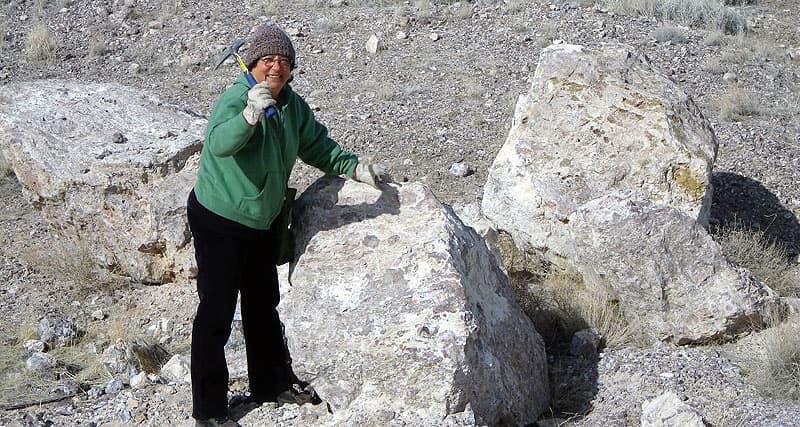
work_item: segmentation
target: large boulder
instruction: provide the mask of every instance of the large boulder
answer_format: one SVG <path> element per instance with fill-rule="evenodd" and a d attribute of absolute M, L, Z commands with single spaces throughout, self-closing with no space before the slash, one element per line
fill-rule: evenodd
<path fill-rule="evenodd" d="M 193 185 L 206 121 L 196 115 L 165 104 L 152 96 L 134 89 L 114 84 L 93 84 L 57 79 L 14 83 L 0 87 L 0 149 L 12 166 L 27 195 L 54 229 L 84 246 L 105 267 L 140 281 L 162 283 L 189 274 L 193 260 L 185 213 L 186 198 Z"/>
<path fill-rule="evenodd" d="M 481 209 L 496 228 L 509 232 L 518 246 L 528 252 L 541 254 L 553 263 L 579 270 L 587 287 L 609 289 L 630 321 L 637 320 L 650 337 L 681 343 L 694 343 L 732 336 L 743 329 L 760 324 L 770 317 L 779 298 L 744 270 L 731 267 L 706 232 L 711 198 L 710 175 L 718 146 L 713 131 L 695 104 L 676 84 L 653 69 L 645 58 L 626 45 L 606 45 L 594 50 L 572 45 L 555 45 L 542 51 L 529 94 L 519 98 L 511 131 L 490 170 Z"/>
<path fill-rule="evenodd" d="M 280 305 L 295 369 L 299 376 L 309 378 L 320 395 L 329 404 L 333 414 L 324 425 L 476 425 L 522 425 L 535 421 L 548 405 L 549 391 L 543 341 L 515 300 L 508 281 L 482 239 L 422 185 L 410 184 L 380 192 L 362 184 L 327 176 L 310 187 L 299 200 L 295 213 L 299 256 Z"/>

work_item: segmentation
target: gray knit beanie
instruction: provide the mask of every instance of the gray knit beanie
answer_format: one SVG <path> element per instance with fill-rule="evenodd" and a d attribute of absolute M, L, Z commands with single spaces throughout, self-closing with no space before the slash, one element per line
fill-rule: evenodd
<path fill-rule="evenodd" d="M 275 25 L 271 24 L 263 24 L 256 28 L 249 40 L 248 48 L 243 57 L 243 60 L 248 67 L 252 67 L 255 62 L 261 58 L 268 55 L 281 55 L 290 59 L 293 69 L 295 65 L 295 51 L 291 41 L 285 32 Z"/>

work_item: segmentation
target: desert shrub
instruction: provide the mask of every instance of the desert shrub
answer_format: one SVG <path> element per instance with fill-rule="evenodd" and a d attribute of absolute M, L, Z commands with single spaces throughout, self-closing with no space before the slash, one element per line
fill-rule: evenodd
<path fill-rule="evenodd" d="M 4 181 L 13 175 L 13 169 L 11 163 L 6 160 L 0 152 L 0 182 Z"/>
<path fill-rule="evenodd" d="M 686 30 L 683 28 L 668 24 L 664 24 L 653 31 L 652 36 L 657 42 L 669 42 L 676 44 L 686 43 L 688 39 L 687 37 Z"/>
<path fill-rule="evenodd" d="M 46 8 L 49 2 L 48 0 L 34 0 L 33 2 L 33 6 L 35 11 L 40 13 L 44 11 Z"/>
<path fill-rule="evenodd" d="M 7 45 L 7 41 L 8 33 L 7 24 L 4 22 L 0 22 L 0 49 L 5 49 Z"/>
<path fill-rule="evenodd" d="M 341 31 L 342 26 L 340 23 L 325 17 L 323 17 L 316 20 L 314 27 L 316 32 L 324 34 L 331 33 L 335 33 Z"/>
<path fill-rule="evenodd" d="M 464 2 L 466 3 L 460 3 L 451 14 L 458 19 L 468 19 L 472 16 L 473 8 L 471 4 Z"/>
<path fill-rule="evenodd" d="M 538 28 L 536 33 L 538 37 L 534 44 L 538 48 L 542 48 L 546 47 L 552 43 L 556 39 L 558 35 L 558 28 L 551 23 L 545 22 Z"/>
<path fill-rule="evenodd" d="M 622 312 L 615 297 L 609 289 L 595 286 L 599 289 L 589 289 L 583 281 L 579 274 L 568 270 L 554 272 L 547 276 L 542 284 L 543 291 L 550 294 L 550 298 L 555 304 L 557 310 L 563 314 L 562 322 L 567 336 L 571 337 L 574 333 L 582 329 L 593 328 L 599 332 L 606 347 L 619 348 L 630 345 L 635 344 L 637 336 L 635 331 Z"/>
<path fill-rule="evenodd" d="M 89 51 L 90 55 L 96 57 L 103 56 L 107 51 L 107 47 L 106 42 L 104 38 L 101 34 L 95 34 L 90 37 L 89 42 Z"/>
<path fill-rule="evenodd" d="M 707 34 L 702 43 L 707 46 L 722 46 L 725 42 L 725 34 L 718 30 L 717 31 L 713 31 Z"/>
<path fill-rule="evenodd" d="M 35 60 L 52 60 L 55 56 L 56 48 L 56 44 L 52 37 L 45 23 L 37 23 L 30 31 L 27 38 L 26 49 L 28 57 L 29 57 Z"/>
<path fill-rule="evenodd" d="M 262 0 L 257 6 L 254 10 L 256 13 L 256 15 L 262 14 L 267 15 L 277 15 L 281 13 L 284 9 L 283 2 L 275 0 Z"/>
<path fill-rule="evenodd" d="M 717 0 L 603 0 L 604 4 L 615 12 L 623 14 L 636 14 L 644 16 L 652 16 L 664 21 L 673 21 L 685 25 L 696 27 L 716 28 L 724 31 L 729 34 L 736 34 L 746 30 L 746 21 L 735 11 L 725 6 Z"/>
<path fill-rule="evenodd" d="M 765 395 L 773 398 L 800 401 L 800 326 L 796 319 L 766 329 L 758 335 L 758 344 L 754 353 L 745 359 L 744 363 L 748 376 L 757 388 Z"/>
<path fill-rule="evenodd" d="M 787 250 L 781 244 L 770 242 L 763 232 L 735 225 L 733 226 L 723 226 L 714 233 L 723 253 L 728 260 L 737 265 L 747 268 L 762 282 L 783 296 L 800 296 L 800 285 L 790 280 L 789 274 L 791 267 Z"/>
<path fill-rule="evenodd" d="M 742 118 L 756 116 L 762 113 L 758 102 L 752 94 L 740 88 L 736 87 L 728 90 L 721 95 L 718 100 L 719 115 L 722 120 L 731 121 L 741 120 Z"/>
<path fill-rule="evenodd" d="M 725 73 L 727 68 L 725 64 L 717 57 L 713 57 L 711 58 L 707 58 L 702 65 L 702 69 L 706 72 L 711 74 L 720 75 Z"/>
<path fill-rule="evenodd" d="M 24 250 L 22 255 L 24 260 L 42 273 L 57 278 L 68 286 L 74 297 L 80 298 L 100 291 L 109 292 L 121 288 L 124 284 L 123 280 L 100 268 L 93 258 L 91 249 L 84 243 L 61 237 L 53 241 L 30 246 Z"/>

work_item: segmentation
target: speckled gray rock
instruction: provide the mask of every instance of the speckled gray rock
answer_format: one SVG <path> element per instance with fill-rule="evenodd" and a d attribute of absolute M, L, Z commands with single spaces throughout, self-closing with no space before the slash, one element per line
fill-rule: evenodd
<path fill-rule="evenodd" d="M 706 425 L 702 418 L 694 408 L 682 402 L 674 392 L 669 391 L 657 397 L 642 404 L 642 408 L 641 427 L 670 427 L 674 426 L 689 427 L 705 427 Z"/>
<path fill-rule="evenodd" d="M 800 404 L 768 399 L 759 394 L 746 380 L 739 368 L 715 350 L 659 345 L 648 349 L 627 349 L 605 352 L 597 365 L 598 379 L 598 390 L 591 402 L 592 412 L 574 425 L 581 427 L 641 425 L 644 404 L 668 392 L 672 392 L 685 404 L 695 409 L 702 418 L 711 425 L 735 425 L 761 427 L 780 426 L 795 426 L 800 418 Z"/>
<path fill-rule="evenodd" d="M 494 425 L 503 420 L 518 426 L 535 420 L 548 404 L 549 394 L 543 341 L 514 299 L 508 280 L 483 242 L 473 229 L 464 226 L 451 209 L 441 204 L 427 188 L 416 183 L 393 188 L 381 193 L 365 185 L 336 178 L 324 178 L 309 188 L 299 200 L 296 213 L 299 258 L 280 306 L 296 371 L 311 380 L 321 397 L 330 404 L 333 414 L 326 425 Z"/>
<path fill-rule="evenodd" d="M 73 320 L 54 315 L 48 315 L 41 319 L 37 328 L 40 341 L 45 343 L 51 349 L 71 345 L 77 341 L 79 337 L 79 329 Z"/>
<path fill-rule="evenodd" d="M 594 50 L 568 45 L 556 45 L 543 50 L 529 93 L 518 101 L 512 128 L 489 173 L 481 208 L 495 228 L 508 232 L 522 249 L 543 254 L 552 262 L 578 270 L 589 287 L 609 289 L 629 321 L 638 323 L 647 340 L 668 340 L 683 344 L 733 337 L 744 329 L 764 324 L 780 304 L 776 295 L 746 272 L 730 266 L 703 227 L 708 221 L 711 197 L 710 174 L 718 146 L 713 131 L 694 103 L 677 85 L 651 68 L 647 60 L 627 45 L 610 45 Z"/>
<path fill-rule="evenodd" d="M 13 83 L 0 88 L 0 148 L 26 190 L 28 197 L 55 229 L 84 245 L 101 265 L 141 281 L 161 283 L 174 280 L 178 276 L 188 276 L 193 262 L 185 214 L 186 197 L 194 182 L 198 153 L 202 145 L 205 120 L 164 104 L 154 97 L 140 90 L 113 84 L 89 84 L 59 79 Z"/>

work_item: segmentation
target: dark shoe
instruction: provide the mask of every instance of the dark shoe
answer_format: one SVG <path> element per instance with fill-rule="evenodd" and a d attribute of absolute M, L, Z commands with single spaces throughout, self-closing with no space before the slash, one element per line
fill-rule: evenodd
<path fill-rule="evenodd" d="M 235 421 L 227 417 L 220 417 L 218 418 L 213 418 L 202 420 L 196 420 L 195 427 L 241 427 L 241 425 Z"/>
<path fill-rule="evenodd" d="M 309 403 L 315 405 L 323 403 L 314 389 L 306 383 L 305 385 L 297 384 L 292 385 L 289 389 L 276 394 L 269 394 L 265 395 L 259 394 L 254 394 L 250 396 L 250 401 L 254 402 L 260 405 L 266 402 L 273 402 L 279 405 L 288 404 L 294 404 L 301 405 Z"/>
<path fill-rule="evenodd" d="M 289 404 L 303 405 L 304 404 L 311 404 L 316 405 L 322 402 L 322 401 L 316 393 L 314 389 L 309 387 L 310 388 L 300 391 L 293 389 L 282 392 L 275 397 L 275 401 L 278 405 Z"/>

